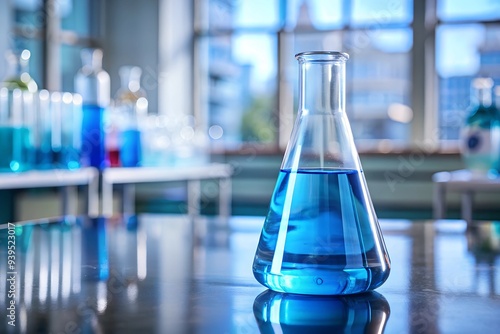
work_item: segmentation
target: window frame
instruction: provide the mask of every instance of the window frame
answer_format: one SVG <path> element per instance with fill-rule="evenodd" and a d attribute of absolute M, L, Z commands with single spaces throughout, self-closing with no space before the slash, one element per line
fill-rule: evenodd
<path fill-rule="evenodd" d="M 22 24 L 18 24 L 13 20 L 12 32 L 13 36 L 22 38 L 39 40 L 42 45 L 42 82 L 39 83 L 39 88 L 46 89 L 50 91 L 62 91 L 62 70 L 61 49 L 62 45 L 95 48 L 101 47 L 101 43 L 99 37 L 100 28 L 99 23 L 99 17 L 102 12 L 102 3 L 96 0 L 88 0 L 89 12 L 91 15 L 87 19 L 91 21 L 91 31 L 90 35 L 86 36 L 79 34 L 75 31 L 62 29 L 62 18 L 58 16 L 56 8 L 57 4 L 57 0 L 46 0 L 40 2 L 41 7 L 37 12 L 42 23 L 39 28 L 24 29 Z M 9 9 L 14 13 L 15 9 L 11 2 Z M 91 16 L 97 13 L 97 17 Z"/>
<path fill-rule="evenodd" d="M 455 19 L 445 20 L 438 17 L 438 0 L 426 0 L 428 13 L 427 22 L 428 20 L 429 30 L 432 35 L 433 40 L 432 51 L 433 49 L 432 67 L 435 84 L 433 92 L 427 92 L 428 99 L 432 101 L 434 107 L 432 115 L 435 119 L 433 124 L 435 128 L 435 140 L 438 141 L 437 151 L 443 153 L 460 153 L 460 144 L 459 140 L 452 139 L 450 140 L 441 140 L 439 137 L 439 131 L 440 127 L 439 122 L 440 111 L 439 102 L 440 95 L 439 86 L 439 76 L 436 67 L 436 48 L 435 44 L 436 38 L 436 33 L 440 27 L 444 25 L 452 27 L 473 24 L 478 24 L 483 25 L 486 27 L 493 26 L 500 27 L 500 18 L 496 19 L 489 19 L 453 18 Z"/>

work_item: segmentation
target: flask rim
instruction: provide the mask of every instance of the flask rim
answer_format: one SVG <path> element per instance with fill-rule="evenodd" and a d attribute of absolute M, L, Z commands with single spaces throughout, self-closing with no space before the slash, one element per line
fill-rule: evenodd
<path fill-rule="evenodd" d="M 334 51 L 306 51 L 295 54 L 295 58 L 299 61 L 341 61 L 346 62 L 349 58 L 349 54 L 344 52 Z"/>

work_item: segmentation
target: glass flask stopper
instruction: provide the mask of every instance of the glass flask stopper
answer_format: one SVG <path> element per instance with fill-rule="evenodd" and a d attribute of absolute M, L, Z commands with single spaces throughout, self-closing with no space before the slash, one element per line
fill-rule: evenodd
<path fill-rule="evenodd" d="M 345 110 L 345 63 L 349 57 L 347 53 L 320 51 L 296 54 L 299 65 L 299 110 L 283 160 L 270 204 L 269 211 L 264 223 L 253 263 L 253 273 L 258 282 L 275 291 L 289 293 L 317 295 L 342 295 L 360 293 L 374 289 L 385 283 L 390 271 L 390 260 L 368 190 Z"/>

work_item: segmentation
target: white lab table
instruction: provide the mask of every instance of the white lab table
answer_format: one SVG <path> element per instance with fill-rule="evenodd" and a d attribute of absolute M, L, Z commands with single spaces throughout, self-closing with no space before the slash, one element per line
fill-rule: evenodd
<path fill-rule="evenodd" d="M 227 217 L 231 214 L 231 178 L 233 171 L 232 167 L 227 164 L 213 163 L 212 164 L 189 166 L 167 167 L 132 167 L 128 168 L 122 167 L 105 169 L 102 173 L 102 205 L 103 215 L 108 216 L 113 215 L 113 189 L 114 185 L 121 184 L 121 204 L 122 210 L 127 213 L 133 213 L 135 200 L 135 185 L 139 183 L 156 183 L 165 182 L 186 181 L 187 189 L 187 200 L 188 214 L 195 215 L 199 214 L 200 209 L 201 189 L 201 181 L 212 179 L 218 181 L 219 191 L 219 215 Z"/>
<path fill-rule="evenodd" d="M 434 197 L 433 201 L 434 205 L 433 210 L 435 219 L 440 219 L 445 218 L 446 206 L 446 194 L 450 191 L 454 191 L 461 194 L 461 218 L 467 221 L 472 221 L 473 203 L 474 194 L 478 192 L 483 192 L 500 191 L 500 177 L 474 174 L 467 170 L 455 170 L 457 171 L 441 172 L 435 173 L 432 178 L 434 185 Z"/>

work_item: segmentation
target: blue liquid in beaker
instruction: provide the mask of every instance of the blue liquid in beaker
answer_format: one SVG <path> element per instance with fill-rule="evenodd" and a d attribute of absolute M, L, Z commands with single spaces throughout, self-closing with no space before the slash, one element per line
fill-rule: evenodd
<path fill-rule="evenodd" d="M 104 141 L 103 120 L 104 108 L 94 105 L 83 105 L 82 132 L 82 143 L 81 160 L 83 166 L 90 166 L 102 169 L 107 166 L 107 161 L 105 151 Z"/>
<path fill-rule="evenodd" d="M 16 172 L 25 171 L 31 168 L 33 148 L 30 142 L 30 132 L 27 127 L 5 126 L 0 126 L 0 153 L 0 172 Z"/>
<path fill-rule="evenodd" d="M 71 170 L 78 169 L 80 166 L 80 154 L 79 150 L 73 147 L 69 146 L 63 146 L 62 145 L 59 159 L 59 163 L 58 165 L 62 168 L 66 168 Z"/>
<path fill-rule="evenodd" d="M 139 130 L 133 129 L 129 129 L 122 132 L 121 137 L 121 142 L 120 157 L 121 163 L 123 167 L 135 167 L 139 166 L 141 159 L 141 134 Z"/>
<path fill-rule="evenodd" d="M 53 168 L 53 151 L 49 148 L 39 148 L 41 147 L 34 149 L 35 159 L 35 163 L 36 169 L 44 170 Z"/>
<path fill-rule="evenodd" d="M 379 239 L 380 232 L 362 174 L 354 169 L 300 169 L 297 171 L 281 170 L 271 202 L 270 209 L 263 228 L 256 253 L 253 270 L 256 278 L 260 283 L 276 291 L 304 294 L 325 295 L 354 294 L 377 288 L 387 279 L 390 269 L 389 259 L 386 255 L 383 240 Z"/>

